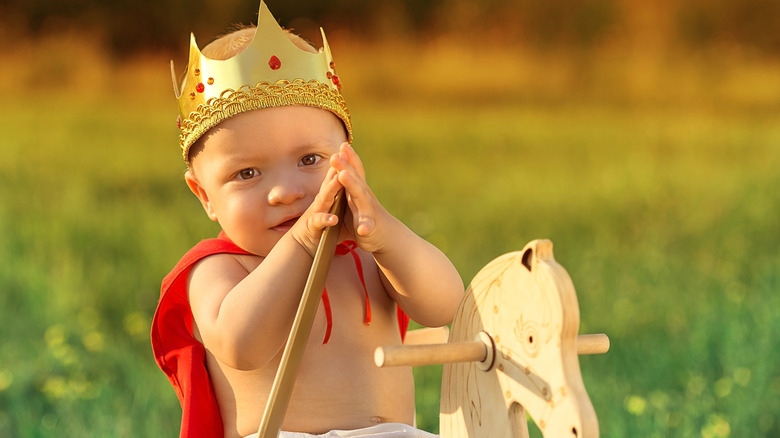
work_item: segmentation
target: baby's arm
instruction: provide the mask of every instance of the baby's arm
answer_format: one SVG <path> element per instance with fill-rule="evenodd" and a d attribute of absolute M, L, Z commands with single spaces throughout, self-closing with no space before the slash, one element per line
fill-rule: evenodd
<path fill-rule="evenodd" d="M 234 368 L 247 370 L 262 367 L 279 352 L 287 338 L 312 262 L 311 255 L 316 249 L 318 231 L 337 222 L 337 218 L 328 212 L 336 192 L 341 187 L 336 178 L 335 170 L 331 169 L 328 173 L 318 195 L 304 215 L 300 218 L 291 231 L 285 234 L 265 258 L 222 254 L 210 256 L 197 263 L 192 269 L 188 282 L 188 294 L 196 325 L 195 329 L 206 348 L 220 361 Z M 304 246 L 305 242 L 314 246 Z"/>
<path fill-rule="evenodd" d="M 462 279 L 448 258 L 437 248 L 418 236 L 383 208 L 366 183 L 364 170 L 359 158 L 352 148 L 345 144 L 338 153 L 331 158 L 331 165 L 339 171 L 338 178 L 347 191 L 355 237 L 361 249 L 373 253 L 387 291 L 413 320 L 425 326 L 441 326 L 451 322 L 464 293 Z"/>

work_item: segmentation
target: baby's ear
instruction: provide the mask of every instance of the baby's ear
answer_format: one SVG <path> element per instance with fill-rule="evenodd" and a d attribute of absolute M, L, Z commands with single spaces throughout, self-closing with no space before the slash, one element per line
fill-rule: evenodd
<path fill-rule="evenodd" d="M 218 219 L 216 213 L 213 208 L 206 191 L 200 184 L 191 169 L 188 169 L 185 173 L 184 177 L 187 184 L 190 189 L 200 201 L 209 218 L 213 221 L 217 221 Z"/>

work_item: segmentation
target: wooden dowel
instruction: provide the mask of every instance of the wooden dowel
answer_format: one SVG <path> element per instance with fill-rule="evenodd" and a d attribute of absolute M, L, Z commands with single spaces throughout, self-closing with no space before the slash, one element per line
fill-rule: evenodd
<path fill-rule="evenodd" d="M 346 208 L 345 189 L 341 189 L 334 200 L 331 212 L 339 217 L 338 225 L 324 230 L 315 254 L 307 282 L 279 365 L 261 421 L 258 433 L 258 438 L 276 438 L 279 433 L 289 402 L 297 373 L 319 303 L 338 241 L 338 237 Z"/>
<path fill-rule="evenodd" d="M 375 352 L 375 362 L 378 367 L 405 366 L 419 366 L 448 363 L 467 362 L 482 362 L 487 356 L 487 347 L 481 340 L 480 341 L 466 342 L 439 344 L 381 347 L 377 348 Z"/>
<path fill-rule="evenodd" d="M 602 333 L 603 334 L 593 334 L 579 335 L 577 338 L 577 350 L 579 355 L 583 355 L 602 354 L 608 352 L 610 348 L 610 340 L 608 336 Z"/>
<path fill-rule="evenodd" d="M 488 347 L 484 341 L 475 341 L 471 342 L 464 342 L 441 344 L 405 346 L 378 347 L 375 352 L 375 362 L 378 367 L 401 366 L 421 366 L 446 363 L 469 362 L 484 362 L 488 354 Z M 592 334 L 590 335 L 578 335 L 577 340 L 577 350 L 580 355 L 606 353 L 609 349 L 609 338 L 604 334 Z"/>

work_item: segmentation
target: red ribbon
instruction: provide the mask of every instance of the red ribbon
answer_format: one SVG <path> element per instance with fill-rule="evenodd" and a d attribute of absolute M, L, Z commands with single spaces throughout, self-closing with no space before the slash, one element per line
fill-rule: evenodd
<path fill-rule="evenodd" d="M 363 273 L 362 264 L 359 256 L 355 250 L 358 244 L 354 241 L 348 240 L 338 244 L 336 251 L 336 255 L 352 254 L 356 269 L 362 285 L 365 296 L 365 315 L 364 322 L 367 326 L 371 320 L 371 314 L 370 301 Z M 327 323 L 325 336 L 323 341 L 323 345 L 327 344 L 331 335 L 333 323 L 332 312 L 329 298 L 325 287 L 322 296 L 323 304 L 326 316 Z"/>

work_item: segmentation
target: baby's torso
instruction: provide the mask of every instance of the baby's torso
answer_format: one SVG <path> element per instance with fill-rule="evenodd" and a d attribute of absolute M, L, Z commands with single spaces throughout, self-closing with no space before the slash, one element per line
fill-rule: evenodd
<path fill-rule="evenodd" d="M 351 256 L 335 257 L 326 285 L 333 318 L 332 332 L 328 344 L 322 345 L 327 326 L 324 307 L 321 300 L 312 328 L 283 425 L 282 430 L 321 433 L 336 429 L 354 429 L 386 422 L 412 423 L 414 419 L 414 395 L 412 374 L 408 367 L 378 369 L 374 364 L 373 357 L 376 347 L 401 343 L 395 304 L 383 290 L 376 266 L 364 255 L 363 272 L 370 298 L 371 322 L 367 325 L 363 322 L 366 310 L 364 293 Z M 281 350 L 276 358 L 265 367 L 250 371 L 240 371 L 226 366 L 207 353 L 207 364 L 219 403 L 226 437 L 240 437 L 256 432 L 281 358 Z"/>

